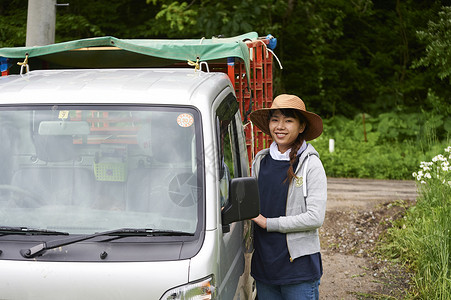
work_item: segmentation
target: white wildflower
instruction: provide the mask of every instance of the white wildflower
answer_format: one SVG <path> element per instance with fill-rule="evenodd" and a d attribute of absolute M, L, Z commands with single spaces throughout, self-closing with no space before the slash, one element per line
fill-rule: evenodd
<path fill-rule="evenodd" d="M 432 158 L 432 161 L 428 162 L 424 161 L 420 163 L 420 167 L 418 171 L 411 174 L 415 179 L 423 184 L 427 183 L 427 182 L 436 178 L 439 180 L 437 181 L 446 185 L 447 184 L 451 186 L 451 181 L 447 181 L 447 179 L 443 178 L 447 176 L 446 172 L 451 171 L 451 165 L 446 156 L 439 154 Z M 449 158 L 451 161 L 451 146 L 448 146 L 444 151 L 450 153 Z"/>
<path fill-rule="evenodd" d="M 434 162 L 440 161 L 444 161 L 447 159 L 441 154 L 440 154 L 436 156 L 431 160 Z"/>
<path fill-rule="evenodd" d="M 424 168 L 430 166 L 434 165 L 433 164 L 433 162 L 424 162 L 424 161 L 420 163 L 420 167 Z"/>

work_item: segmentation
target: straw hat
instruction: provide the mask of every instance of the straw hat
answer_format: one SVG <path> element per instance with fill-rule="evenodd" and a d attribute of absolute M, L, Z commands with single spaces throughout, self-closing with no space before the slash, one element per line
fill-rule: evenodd
<path fill-rule="evenodd" d="M 254 125 L 256 125 L 260 130 L 269 135 L 271 135 L 269 128 L 269 114 L 270 110 L 287 109 L 292 109 L 297 110 L 304 116 L 307 121 L 307 125 L 304 134 L 304 139 L 307 141 L 312 140 L 320 136 L 323 130 L 323 123 L 321 117 L 314 113 L 306 111 L 305 105 L 303 101 L 298 97 L 294 95 L 283 94 L 276 97 L 273 102 L 271 108 L 266 108 L 260 109 L 255 111 L 250 114 L 250 118 Z"/>

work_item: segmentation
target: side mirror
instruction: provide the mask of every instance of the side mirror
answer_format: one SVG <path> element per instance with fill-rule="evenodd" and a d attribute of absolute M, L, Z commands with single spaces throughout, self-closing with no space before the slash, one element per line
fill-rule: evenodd
<path fill-rule="evenodd" d="M 222 224 L 227 225 L 234 222 L 250 219 L 258 216 L 260 211 L 259 198 L 258 183 L 257 179 L 253 177 L 242 177 L 240 178 L 235 178 L 230 181 L 229 201 L 222 211 Z"/>

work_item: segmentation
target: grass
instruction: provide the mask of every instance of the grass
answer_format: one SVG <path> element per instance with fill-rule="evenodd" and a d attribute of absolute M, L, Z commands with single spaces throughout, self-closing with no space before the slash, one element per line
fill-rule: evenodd
<path fill-rule="evenodd" d="M 322 136 L 310 142 L 319 153 L 327 174 L 330 177 L 412 180 L 412 172 L 417 169 L 419 162 L 427 159 L 448 145 L 450 140 L 449 134 L 443 133 L 437 136 L 437 131 L 422 129 L 420 125 L 415 126 L 407 124 L 401 128 L 383 126 L 385 118 L 379 117 L 368 118 L 364 130 L 362 126 L 361 117 L 357 116 L 354 120 L 338 117 L 324 121 L 324 130 Z M 329 152 L 329 142 L 332 138 L 336 144 L 333 152 Z M 411 120 L 419 118 L 415 115 L 407 115 L 403 119 Z"/>
<path fill-rule="evenodd" d="M 398 221 L 393 228 L 389 229 L 378 250 L 382 255 L 407 266 L 414 272 L 413 283 L 413 288 L 407 296 L 411 299 L 423 299 L 446 300 L 451 299 L 451 224 L 450 220 L 451 212 L 451 171 L 447 162 L 451 147 L 448 147 L 447 156 L 440 156 L 447 161 L 439 159 L 428 164 L 421 163 L 422 169 L 415 173 L 418 182 L 419 195 L 416 206 L 411 207 L 404 218 Z"/>
<path fill-rule="evenodd" d="M 451 164 L 450 134 L 442 129 L 424 126 L 416 121 L 420 116 L 405 116 L 399 119 L 417 123 L 398 125 L 392 122 L 393 118 L 378 117 L 367 123 L 364 131 L 358 117 L 354 120 L 339 118 L 324 121 L 324 131 L 322 136 L 311 142 L 318 151 L 328 176 L 334 177 L 417 180 L 419 196 L 416 205 L 409 208 L 403 218 L 396 220 L 380 242 L 377 251 L 379 255 L 402 266 L 413 274 L 408 289 L 402 295 L 407 299 L 451 300 Z M 355 295 L 363 299 L 392 299 L 386 295 Z M 335 140 L 335 151 L 329 152 L 329 139 Z M 432 157 L 432 161 L 426 162 Z"/>
<path fill-rule="evenodd" d="M 398 298 L 390 296 L 378 294 L 372 294 L 374 293 L 369 294 L 367 293 L 353 292 L 352 294 L 358 298 L 356 299 L 366 299 L 389 300 L 399 300 Z"/>

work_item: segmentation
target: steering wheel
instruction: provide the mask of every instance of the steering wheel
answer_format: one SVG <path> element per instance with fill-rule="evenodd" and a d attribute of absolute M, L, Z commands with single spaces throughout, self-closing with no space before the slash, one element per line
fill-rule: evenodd
<path fill-rule="evenodd" d="M 25 207 L 38 207 L 43 205 L 44 204 L 44 200 L 39 196 L 24 189 L 13 185 L 0 185 L 0 191 L 6 191 L 11 192 L 17 196 L 19 195 L 24 197 L 20 197 L 20 198 L 12 196 L 11 199 L 13 201 L 18 205 Z"/>

